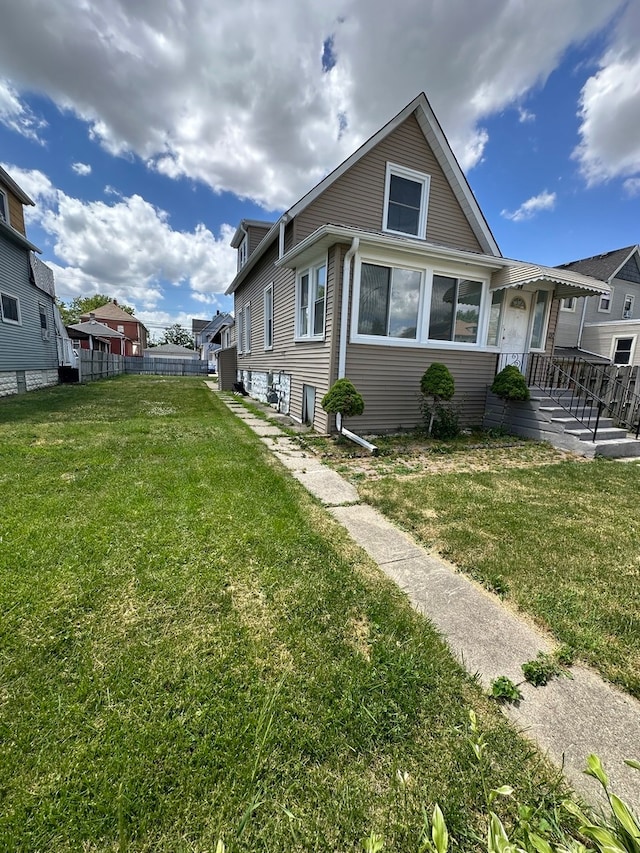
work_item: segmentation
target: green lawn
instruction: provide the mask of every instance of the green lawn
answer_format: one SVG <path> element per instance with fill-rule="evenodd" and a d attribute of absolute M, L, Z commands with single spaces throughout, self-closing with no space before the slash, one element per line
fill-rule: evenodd
<path fill-rule="evenodd" d="M 445 473 L 405 478 L 391 476 L 359 484 L 360 494 L 455 564 L 518 605 L 612 681 L 640 699 L 640 523 L 634 500 L 640 492 L 640 465 L 598 460 L 589 463 L 573 461 L 507 470 L 496 467 L 490 471 Z"/>
<path fill-rule="evenodd" d="M 548 770 L 452 659 L 436 635 L 322 509 L 277 464 L 262 445 L 198 379 L 123 377 L 86 386 L 60 387 L 0 401 L 0 610 L 0 851 L 213 851 L 220 837 L 231 851 L 356 850 L 372 828 L 385 837 L 387 851 L 416 851 L 423 807 L 440 802 L 450 829 L 465 850 L 481 849 L 482 786 L 465 730 L 469 707 L 475 707 L 492 751 L 492 784 L 511 783 L 521 801 L 549 806 Z"/>

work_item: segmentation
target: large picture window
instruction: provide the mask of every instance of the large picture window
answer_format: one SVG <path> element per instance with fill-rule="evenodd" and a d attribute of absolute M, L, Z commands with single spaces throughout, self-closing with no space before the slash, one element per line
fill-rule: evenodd
<path fill-rule="evenodd" d="M 297 319 L 296 338 L 321 339 L 324 335 L 326 303 L 327 269 L 326 262 L 304 270 L 299 273 L 297 280 Z"/>
<path fill-rule="evenodd" d="M 370 259 L 361 261 L 357 268 L 354 293 L 357 304 L 352 323 L 352 335 L 371 340 L 385 338 L 412 343 L 446 342 L 450 344 L 496 346 L 503 299 L 502 293 L 497 295 L 487 318 L 483 307 L 487 288 L 486 281 L 457 277 L 440 273 L 431 273 L 430 269 L 390 265 Z"/>
<path fill-rule="evenodd" d="M 427 209 L 430 178 L 426 175 L 403 167 L 388 163 L 386 175 L 383 226 L 383 230 L 425 238 L 426 234 Z"/>
<path fill-rule="evenodd" d="M 385 336 L 397 338 L 416 339 L 422 274 L 416 270 L 389 267 L 363 263 L 361 267 L 360 295 L 358 321 L 358 333 L 365 335 Z"/>
<path fill-rule="evenodd" d="M 428 339 L 468 343 L 477 343 L 482 291 L 482 282 L 453 278 L 441 275 L 434 275 L 431 296 L 429 328 Z"/>

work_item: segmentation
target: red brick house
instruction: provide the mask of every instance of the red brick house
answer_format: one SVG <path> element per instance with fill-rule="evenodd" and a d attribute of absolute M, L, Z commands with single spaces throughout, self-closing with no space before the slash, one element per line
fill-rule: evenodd
<path fill-rule="evenodd" d="M 113 330 L 119 333 L 125 337 L 111 339 L 111 350 L 112 354 L 143 357 L 143 351 L 148 345 L 148 332 L 142 322 L 119 307 L 114 300 L 96 308 L 92 312 L 81 316 L 81 321 L 85 322 L 93 318 Z"/>

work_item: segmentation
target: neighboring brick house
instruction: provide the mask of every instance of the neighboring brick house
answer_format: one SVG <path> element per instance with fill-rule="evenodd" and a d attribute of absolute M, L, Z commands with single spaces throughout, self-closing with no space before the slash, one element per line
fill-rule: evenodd
<path fill-rule="evenodd" d="M 81 316 L 81 322 L 89 322 L 92 318 L 110 328 L 120 333 L 122 337 L 116 338 L 111 338 L 111 350 L 112 354 L 143 357 L 144 350 L 148 345 L 148 332 L 145 326 L 134 316 L 121 309 L 115 301 L 106 303 Z"/>

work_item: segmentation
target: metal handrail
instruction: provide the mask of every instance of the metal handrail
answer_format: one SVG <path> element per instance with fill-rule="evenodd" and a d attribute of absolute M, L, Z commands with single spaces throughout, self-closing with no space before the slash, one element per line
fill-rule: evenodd
<path fill-rule="evenodd" d="M 566 361 L 541 354 L 506 354 L 506 358 L 518 366 L 526 376 L 528 385 L 539 389 L 562 409 L 577 419 L 590 434 L 595 443 L 602 413 L 606 412 L 616 423 L 639 436 L 640 432 L 640 395 L 633 392 L 619 380 L 617 373 L 612 377 L 610 371 L 578 357 L 572 358 L 569 370 L 561 366 Z M 591 426 L 595 410 L 595 426 Z M 502 363 L 506 360 L 503 354 Z"/>

